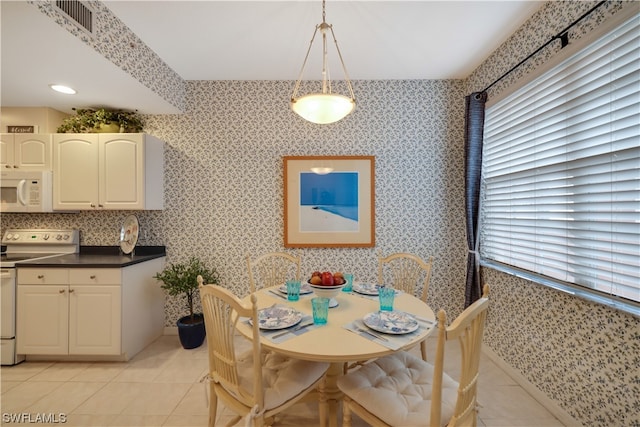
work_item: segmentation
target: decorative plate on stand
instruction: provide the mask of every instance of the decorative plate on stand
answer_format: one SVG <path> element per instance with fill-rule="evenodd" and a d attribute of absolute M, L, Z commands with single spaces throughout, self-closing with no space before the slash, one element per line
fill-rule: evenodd
<path fill-rule="evenodd" d="M 128 215 L 125 219 L 122 225 L 120 233 L 120 248 L 124 254 L 132 254 L 138 239 L 140 229 L 139 224 L 138 218 L 134 215 Z"/>

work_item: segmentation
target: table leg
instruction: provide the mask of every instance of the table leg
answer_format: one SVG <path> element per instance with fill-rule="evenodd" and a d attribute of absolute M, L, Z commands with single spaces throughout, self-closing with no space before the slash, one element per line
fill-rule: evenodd
<path fill-rule="evenodd" d="M 323 427 L 327 427 L 327 411 L 328 413 L 328 423 L 329 427 L 338 427 L 338 411 L 342 398 L 342 394 L 337 386 L 337 378 L 343 374 L 343 362 L 333 362 L 328 369 L 324 385 L 320 390 L 320 425 Z"/>

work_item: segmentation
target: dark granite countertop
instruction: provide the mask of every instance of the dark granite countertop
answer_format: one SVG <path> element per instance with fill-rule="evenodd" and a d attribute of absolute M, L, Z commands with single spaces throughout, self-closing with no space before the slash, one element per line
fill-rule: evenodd
<path fill-rule="evenodd" d="M 80 253 L 69 254 L 38 260 L 20 262 L 17 266 L 21 268 L 27 267 L 34 268 L 57 268 L 120 268 L 166 256 L 166 250 L 165 246 L 144 246 L 136 247 L 133 255 L 126 255 L 121 252 L 119 247 L 97 246 L 80 246 Z"/>

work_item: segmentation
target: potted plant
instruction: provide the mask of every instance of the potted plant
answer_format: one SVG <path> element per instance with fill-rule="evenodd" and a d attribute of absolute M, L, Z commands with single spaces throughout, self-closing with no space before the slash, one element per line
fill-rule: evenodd
<path fill-rule="evenodd" d="M 166 290 L 169 295 L 174 296 L 183 296 L 190 313 L 177 321 L 179 335 L 182 346 L 186 349 L 190 349 L 198 347 L 203 343 L 205 336 L 204 316 L 200 313 L 194 313 L 194 300 L 197 296 L 198 285 L 197 280 L 198 275 L 202 276 L 206 284 L 215 284 L 219 283 L 219 275 L 215 269 L 211 269 L 206 266 L 197 258 L 192 256 L 186 263 L 171 263 L 165 267 L 163 271 L 155 275 L 154 278 L 162 282 L 161 287 Z"/>
<path fill-rule="evenodd" d="M 125 133 L 138 133 L 143 131 L 143 122 L 141 117 L 135 112 L 116 110 L 110 110 L 102 108 L 98 109 L 78 109 L 74 108 L 77 114 L 64 119 L 62 123 L 57 129 L 57 133 L 94 133 L 98 132 Z"/>

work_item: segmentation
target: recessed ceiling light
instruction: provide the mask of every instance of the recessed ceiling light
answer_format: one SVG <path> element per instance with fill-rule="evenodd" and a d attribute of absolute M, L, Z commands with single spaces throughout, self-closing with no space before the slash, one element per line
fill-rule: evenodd
<path fill-rule="evenodd" d="M 77 92 L 73 89 L 67 86 L 55 84 L 51 84 L 49 87 L 55 91 L 66 94 L 76 94 Z"/>

